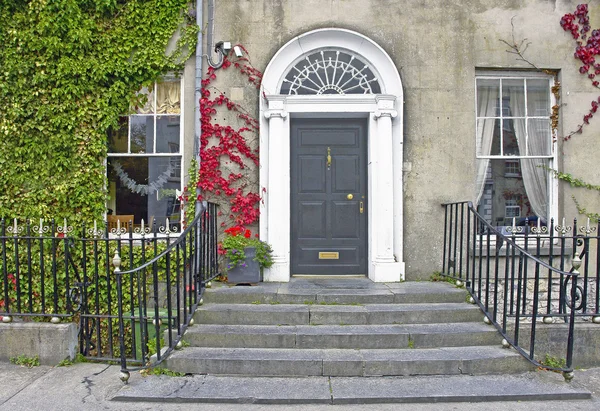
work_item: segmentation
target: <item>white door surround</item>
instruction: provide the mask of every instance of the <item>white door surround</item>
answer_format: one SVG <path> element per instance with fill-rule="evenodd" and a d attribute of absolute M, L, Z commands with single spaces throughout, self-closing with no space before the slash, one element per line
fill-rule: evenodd
<path fill-rule="evenodd" d="M 267 67 L 263 77 L 260 96 L 260 189 L 263 200 L 261 204 L 260 239 L 270 243 L 273 249 L 273 266 L 264 272 L 264 281 L 290 281 L 290 117 L 368 117 L 368 260 L 368 277 L 375 282 L 390 282 L 403 280 L 405 275 L 403 257 L 403 176 L 402 172 L 403 156 L 403 93 L 401 81 L 394 63 L 384 50 L 371 40 L 360 34 L 349 30 L 331 28 L 315 30 L 296 37 L 281 48 L 275 55 Z M 301 57 L 319 50 L 332 48 L 349 50 L 367 63 L 381 85 L 381 94 L 367 94 L 283 95 L 278 93 L 284 78 Z"/>

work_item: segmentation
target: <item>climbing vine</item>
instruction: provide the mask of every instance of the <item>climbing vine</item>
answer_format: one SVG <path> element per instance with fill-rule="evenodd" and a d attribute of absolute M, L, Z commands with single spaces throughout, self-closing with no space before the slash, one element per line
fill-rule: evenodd
<path fill-rule="evenodd" d="M 0 216 L 69 218 L 69 221 L 99 219 L 104 212 L 106 196 L 105 183 L 106 132 L 109 127 L 117 125 L 118 116 L 128 112 L 130 105 L 138 104 L 136 92 L 142 86 L 149 85 L 168 72 L 178 72 L 194 50 L 197 27 L 188 8 L 188 0 L 12 0 L 0 2 L 0 136 Z M 176 43 L 172 39 L 179 28 L 179 35 Z"/>
<path fill-rule="evenodd" d="M 217 70 L 210 66 L 202 83 L 200 105 L 201 119 L 200 164 L 197 187 L 202 191 L 197 200 L 206 200 L 216 201 L 220 207 L 219 215 L 224 217 L 220 226 L 229 226 L 246 227 L 256 223 L 259 217 L 259 206 L 261 198 L 257 191 L 256 170 L 259 164 L 257 137 L 259 126 L 258 121 L 252 116 L 238 103 L 234 101 L 213 85 L 217 77 Z M 224 72 L 233 68 L 242 75 L 253 89 L 259 89 L 262 73 L 253 67 L 247 57 L 242 57 L 232 62 L 227 56 L 220 70 Z M 218 108 L 226 109 L 236 116 L 239 127 L 217 123 Z"/>
<path fill-rule="evenodd" d="M 591 30 L 588 13 L 588 4 L 579 4 L 574 13 L 568 13 L 563 16 L 560 21 L 560 25 L 565 31 L 569 31 L 576 43 L 574 57 L 580 61 L 581 65 L 579 71 L 582 75 L 586 75 L 594 88 L 600 88 L 600 83 L 596 78 L 600 73 L 600 63 L 596 63 L 596 56 L 600 55 L 600 30 Z M 598 110 L 600 103 L 600 96 L 596 99 L 591 101 L 591 107 L 587 113 L 583 116 L 583 123 L 578 125 L 575 130 L 565 136 L 564 139 L 569 140 L 573 135 L 582 133 L 584 125 L 588 125 L 590 120 Z"/>
<path fill-rule="evenodd" d="M 592 30 L 590 25 L 588 4 L 579 4 L 574 12 L 565 14 L 560 20 L 560 24 L 563 30 L 570 32 L 576 44 L 574 58 L 580 61 L 579 74 L 586 75 L 594 88 L 600 88 L 600 63 L 596 62 L 596 56 L 600 55 L 600 29 Z M 525 52 L 530 44 L 525 38 L 517 42 L 514 33 L 514 25 L 511 18 L 512 34 L 512 42 L 500 39 L 510 48 L 506 52 L 516 55 L 518 60 L 526 63 L 537 70 L 541 69 L 525 57 Z M 582 188 L 592 191 L 600 192 L 600 186 L 588 183 L 567 173 L 545 167 L 548 171 L 552 172 L 555 178 L 575 188 Z M 552 107 L 551 121 L 553 133 L 556 136 L 560 107 L 560 84 L 557 71 L 551 70 L 541 70 L 555 77 L 555 84 L 551 90 L 557 103 Z M 562 137 L 563 141 L 568 141 L 576 134 L 582 134 L 584 127 L 588 125 L 600 107 L 600 96 L 591 101 L 589 111 L 583 115 L 582 122 L 574 130 Z M 595 222 L 599 221 L 600 214 L 588 211 L 573 195 L 572 197 L 579 214 L 585 215 Z"/>

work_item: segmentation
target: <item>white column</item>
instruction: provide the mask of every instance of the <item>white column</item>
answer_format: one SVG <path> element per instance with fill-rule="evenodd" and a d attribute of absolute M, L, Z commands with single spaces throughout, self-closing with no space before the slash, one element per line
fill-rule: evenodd
<path fill-rule="evenodd" d="M 369 277 L 374 281 L 380 282 L 387 281 L 400 281 L 402 273 L 401 264 L 397 263 L 394 254 L 394 169 L 392 135 L 392 121 L 398 114 L 394 108 L 395 102 L 395 96 L 377 96 L 377 110 L 373 115 L 377 122 L 377 132 L 375 146 L 377 151 L 375 185 L 372 197 L 369 202 L 373 215 L 373 235 L 377 240 L 373 242 L 374 248 L 372 265 Z"/>
<path fill-rule="evenodd" d="M 289 140 L 285 131 L 287 114 L 283 109 L 283 101 L 269 101 L 269 109 L 264 114 L 269 121 L 269 148 L 268 155 L 269 163 L 267 195 L 268 207 L 267 223 L 268 241 L 273 250 L 273 266 L 264 271 L 264 281 L 287 282 L 290 278 L 290 258 L 289 193 L 290 189 L 289 146 Z M 287 224 L 281 224 L 283 220 Z"/>

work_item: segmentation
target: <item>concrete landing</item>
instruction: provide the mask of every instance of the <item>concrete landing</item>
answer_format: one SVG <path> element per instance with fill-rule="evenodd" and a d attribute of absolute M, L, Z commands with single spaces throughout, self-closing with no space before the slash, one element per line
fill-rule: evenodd
<path fill-rule="evenodd" d="M 355 378 L 349 377 L 313 377 L 291 378 L 263 377 L 231 377 L 204 375 L 180 377 L 150 376 L 124 386 L 112 397 L 112 401 L 133 402 L 207 403 L 272 404 L 345 404 L 467 402 L 563 400 L 583 400 L 592 398 L 590 391 L 574 383 L 565 383 L 561 375 L 548 372 L 533 372 L 508 376 L 468 376 L 386 377 Z"/>

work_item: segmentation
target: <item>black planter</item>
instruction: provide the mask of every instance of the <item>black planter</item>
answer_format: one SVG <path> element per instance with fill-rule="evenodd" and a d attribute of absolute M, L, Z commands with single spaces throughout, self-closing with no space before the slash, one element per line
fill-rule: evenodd
<path fill-rule="evenodd" d="M 261 271 L 258 262 L 254 260 L 256 253 L 256 249 L 253 247 L 244 248 L 245 258 L 245 264 L 239 265 L 228 270 L 227 275 L 227 282 L 230 284 L 255 284 L 262 281 Z"/>

